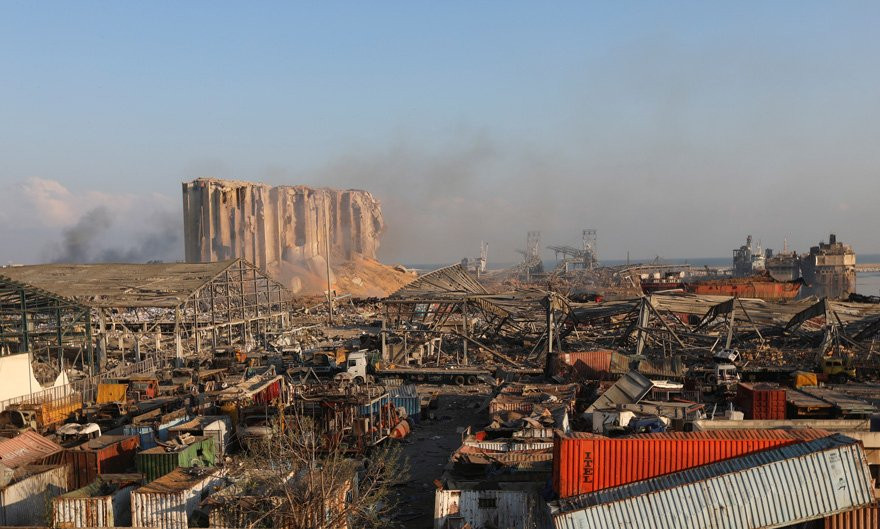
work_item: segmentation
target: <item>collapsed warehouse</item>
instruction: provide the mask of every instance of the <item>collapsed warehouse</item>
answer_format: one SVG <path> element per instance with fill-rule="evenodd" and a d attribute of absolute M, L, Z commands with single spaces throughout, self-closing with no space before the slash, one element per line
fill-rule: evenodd
<path fill-rule="evenodd" d="M 164 358 L 182 359 L 186 356 L 207 354 L 224 347 L 254 348 L 257 343 L 263 347 L 287 327 L 293 299 L 285 287 L 242 258 L 203 264 L 177 263 L 136 264 L 39 265 L 7 267 L 0 270 L 0 345 L 8 352 L 30 352 L 34 358 L 55 369 L 55 374 L 68 367 L 76 367 L 90 373 L 102 370 L 109 357 L 130 353 L 135 357 L 155 353 Z"/>

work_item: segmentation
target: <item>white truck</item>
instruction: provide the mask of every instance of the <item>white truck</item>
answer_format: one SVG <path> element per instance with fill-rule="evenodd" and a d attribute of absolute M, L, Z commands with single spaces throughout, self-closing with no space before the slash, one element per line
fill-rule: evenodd
<path fill-rule="evenodd" d="M 485 369 L 463 366 L 451 366 L 446 368 L 434 367 L 397 367 L 381 369 L 371 369 L 367 360 L 366 349 L 349 353 L 345 366 L 345 370 L 333 377 L 337 380 L 349 381 L 355 384 L 360 384 L 372 380 L 372 375 L 378 378 L 397 378 L 402 379 L 406 382 L 427 383 L 450 383 L 458 385 L 473 385 L 486 380 L 491 376 L 491 372 Z"/>

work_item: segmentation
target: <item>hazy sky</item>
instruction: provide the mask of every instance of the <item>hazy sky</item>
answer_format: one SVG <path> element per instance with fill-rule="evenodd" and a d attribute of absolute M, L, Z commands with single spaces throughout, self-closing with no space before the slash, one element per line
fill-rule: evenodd
<path fill-rule="evenodd" d="M 414 263 L 449 262 L 478 253 L 480 239 L 490 243 L 490 260 L 513 261 L 527 230 L 542 230 L 544 244 L 579 244 L 581 228 L 597 228 L 601 257 L 724 257 L 750 233 L 767 247 L 782 248 L 783 237 L 801 252 L 833 232 L 861 253 L 880 253 L 877 225 L 880 188 L 880 3 L 876 2 L 357 2 L 4 2 L 0 5 L 0 262 L 34 262 L 73 256 L 80 259 L 182 259 L 180 182 L 200 176 L 368 189 L 381 199 L 389 228 L 381 250 L 384 260 Z"/>

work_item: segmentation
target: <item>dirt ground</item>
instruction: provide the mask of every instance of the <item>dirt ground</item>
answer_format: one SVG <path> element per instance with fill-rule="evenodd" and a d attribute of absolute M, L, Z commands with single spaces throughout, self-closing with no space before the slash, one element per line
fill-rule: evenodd
<path fill-rule="evenodd" d="M 465 388 L 435 386 L 431 387 L 420 387 L 420 393 L 438 391 L 437 408 L 431 411 L 435 419 L 422 419 L 404 444 L 404 456 L 408 459 L 409 481 L 396 490 L 399 504 L 396 520 L 403 527 L 415 529 L 433 529 L 434 494 L 435 488 L 433 481 L 440 478 L 451 453 L 461 445 L 462 430 L 470 426 L 477 430 L 488 423 L 488 403 L 492 393 L 488 386 L 477 386 Z"/>

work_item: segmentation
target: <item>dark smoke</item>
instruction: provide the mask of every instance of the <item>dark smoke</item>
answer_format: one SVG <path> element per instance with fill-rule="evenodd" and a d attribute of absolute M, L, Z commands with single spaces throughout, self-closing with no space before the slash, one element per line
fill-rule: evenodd
<path fill-rule="evenodd" d="M 105 207 L 99 206 L 85 213 L 75 225 L 63 231 L 63 239 L 56 251 L 52 261 L 58 263 L 85 263 L 100 262 L 139 263 L 155 261 L 177 260 L 180 243 L 180 229 L 177 216 L 169 212 L 139 213 L 147 230 L 132 234 L 118 233 L 124 229 L 111 230 L 119 224 Z M 124 238 L 134 243 L 127 245 L 118 245 L 111 242 L 113 234 L 118 238 Z"/>
<path fill-rule="evenodd" d="M 105 207 L 96 207 L 86 213 L 71 227 L 63 231 L 63 238 L 59 250 L 53 262 L 81 263 L 92 261 L 92 250 L 94 242 L 109 228 L 112 223 L 110 214 Z"/>

